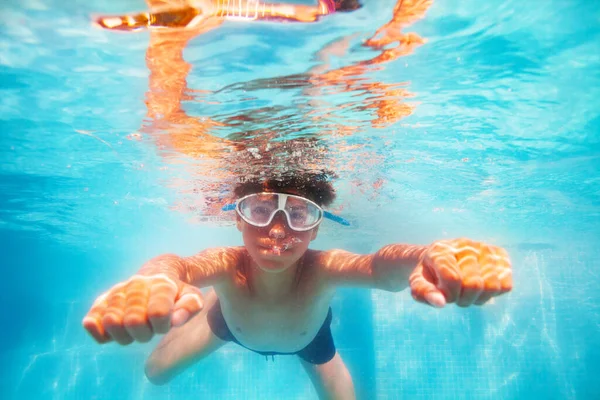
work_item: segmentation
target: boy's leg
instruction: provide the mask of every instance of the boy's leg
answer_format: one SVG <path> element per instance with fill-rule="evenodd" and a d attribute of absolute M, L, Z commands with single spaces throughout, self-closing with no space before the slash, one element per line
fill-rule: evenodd
<path fill-rule="evenodd" d="M 189 366 L 212 353 L 227 342 L 215 336 L 208 324 L 207 317 L 208 310 L 214 305 L 217 300 L 216 293 L 211 289 L 204 297 L 204 309 L 182 326 L 171 329 L 162 339 L 147 360 L 145 370 L 147 378 L 153 383 L 158 385 L 165 384 Z"/>
<path fill-rule="evenodd" d="M 354 386 L 349 372 L 338 352 L 329 362 L 322 364 L 311 364 L 300 358 L 301 363 L 308 374 L 321 400 L 355 400 L 355 395 Z"/>

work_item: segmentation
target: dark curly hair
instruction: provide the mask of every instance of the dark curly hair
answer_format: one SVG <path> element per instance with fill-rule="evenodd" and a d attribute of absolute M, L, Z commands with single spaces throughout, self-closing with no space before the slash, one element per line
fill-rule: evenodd
<path fill-rule="evenodd" d="M 322 172 L 318 173 L 312 172 L 297 172 L 297 173 L 282 175 L 274 177 L 260 178 L 252 177 L 238 183 L 234 190 L 234 194 L 238 198 L 254 193 L 267 192 L 277 192 L 300 195 L 309 199 L 321 206 L 329 206 L 335 199 L 335 191 L 330 180 L 334 177 L 332 173 Z"/>

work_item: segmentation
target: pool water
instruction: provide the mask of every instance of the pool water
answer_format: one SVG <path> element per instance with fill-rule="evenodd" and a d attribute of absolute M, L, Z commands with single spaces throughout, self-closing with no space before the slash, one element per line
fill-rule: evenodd
<path fill-rule="evenodd" d="M 332 329 L 338 350 L 348 365 L 360 399 L 599 399 L 600 345 L 600 265 L 596 253 L 600 240 L 600 8 L 596 1 L 436 0 L 402 32 L 415 34 L 409 48 L 390 43 L 378 49 L 364 44 L 392 16 L 395 0 L 364 0 L 361 10 L 327 16 L 314 25 L 230 21 L 189 41 L 182 62 L 190 68 L 182 104 L 187 119 L 181 124 L 154 127 L 147 106 L 163 89 L 149 88 L 150 74 L 146 62 L 149 33 L 113 33 L 91 26 L 91 15 L 130 12 L 147 8 L 142 0 L 111 1 L 5 0 L 0 6 L 0 219 L 2 329 L 0 345 L 0 399 L 311 399 L 317 396 L 295 357 L 276 357 L 273 362 L 230 343 L 165 386 L 153 386 L 144 378 L 143 363 L 156 342 L 124 347 L 94 344 L 80 323 L 97 295 L 135 273 L 145 260 L 165 252 L 190 255 L 204 248 L 242 244 L 237 230 L 209 199 L 227 197 L 227 185 L 236 175 L 267 165 L 293 169 L 309 159 L 335 172 L 338 197 L 332 209 L 352 222 L 349 228 L 325 221 L 313 248 L 341 248 L 365 254 L 393 242 L 426 244 L 436 240 L 466 236 L 505 247 L 512 257 L 514 290 L 482 307 L 434 309 L 414 302 L 409 292 L 393 293 L 345 287 L 334 297 Z M 298 154 L 286 147 L 286 143 L 302 143 Z M 191 119 L 201 122 L 186 131 Z M 234 151 L 224 142 L 242 146 Z"/>

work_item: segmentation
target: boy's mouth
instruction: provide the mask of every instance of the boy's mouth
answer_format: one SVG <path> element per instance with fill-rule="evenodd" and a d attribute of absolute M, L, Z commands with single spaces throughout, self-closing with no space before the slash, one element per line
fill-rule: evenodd
<path fill-rule="evenodd" d="M 301 240 L 294 237 L 289 237 L 278 243 L 262 244 L 261 243 L 260 247 L 272 254 L 276 255 L 280 255 L 285 252 L 291 250 L 295 244 L 303 242 Z"/>

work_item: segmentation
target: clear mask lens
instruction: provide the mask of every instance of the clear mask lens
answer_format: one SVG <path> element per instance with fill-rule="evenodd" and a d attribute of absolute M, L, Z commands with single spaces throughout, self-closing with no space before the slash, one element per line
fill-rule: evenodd
<path fill-rule="evenodd" d="M 311 229 L 319 224 L 323 217 L 323 210 L 315 203 L 309 200 L 299 196 L 276 193 L 257 193 L 245 197 L 239 200 L 236 209 L 241 217 L 247 222 L 255 226 L 262 227 L 269 225 L 277 212 L 281 211 L 285 214 L 288 224 L 292 230 L 303 231 Z"/>

